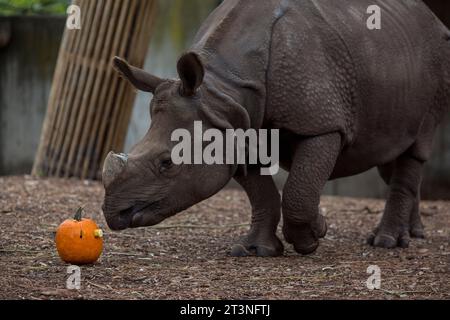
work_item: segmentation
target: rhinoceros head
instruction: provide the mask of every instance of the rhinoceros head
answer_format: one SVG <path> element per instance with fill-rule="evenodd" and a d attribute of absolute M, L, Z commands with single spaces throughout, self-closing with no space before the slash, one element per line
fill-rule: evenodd
<path fill-rule="evenodd" d="M 186 129 L 194 135 L 194 122 L 201 120 L 205 128 L 217 128 L 222 130 L 228 128 L 249 126 L 249 117 L 245 110 L 237 104 L 229 105 L 214 88 L 206 89 L 206 81 L 205 68 L 198 54 L 190 52 L 183 55 L 178 62 L 178 72 L 180 80 L 163 80 L 131 65 L 119 58 L 115 58 L 113 62 L 115 69 L 137 89 L 154 94 L 150 107 L 151 119 L 150 129 L 143 139 L 133 147 L 129 154 L 116 154 L 111 152 L 104 162 L 103 177 L 105 196 L 103 211 L 109 227 L 114 230 L 155 225 L 166 219 L 215 194 L 223 188 L 233 176 L 237 169 L 235 165 L 217 164 L 210 165 L 202 164 L 174 164 L 171 157 L 172 151 L 177 142 L 172 142 L 172 133 L 178 129 Z"/>

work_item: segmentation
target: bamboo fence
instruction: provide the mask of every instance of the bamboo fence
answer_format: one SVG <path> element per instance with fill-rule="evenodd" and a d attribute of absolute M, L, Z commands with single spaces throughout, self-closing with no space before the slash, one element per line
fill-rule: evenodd
<path fill-rule="evenodd" d="M 141 67 L 144 63 L 150 39 L 156 6 L 156 0 L 74 0 L 73 3 L 81 8 L 81 30 L 65 30 L 57 64 L 39 148 L 36 157 L 32 175 L 52 177 L 74 177 L 82 179 L 100 179 L 103 161 L 110 150 L 118 152 L 122 150 L 131 115 L 136 92 L 126 81 L 118 76 L 111 66 L 113 56 L 123 57 L 132 64 Z"/>

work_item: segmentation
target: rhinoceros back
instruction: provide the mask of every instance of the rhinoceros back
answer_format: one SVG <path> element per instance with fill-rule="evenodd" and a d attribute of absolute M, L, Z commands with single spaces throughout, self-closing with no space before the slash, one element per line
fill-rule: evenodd
<path fill-rule="evenodd" d="M 308 1 L 289 1 L 289 9 L 273 30 L 271 57 L 268 79 L 268 96 L 269 101 L 267 113 L 275 126 L 301 136 L 319 135 L 334 131 L 341 132 L 344 139 L 343 158 L 350 160 L 362 159 L 360 168 L 352 168 L 353 172 L 343 171 L 345 175 L 362 172 L 380 163 L 386 163 L 397 157 L 413 145 L 420 134 L 421 126 L 427 116 L 434 113 L 436 119 L 442 118 L 446 104 L 442 102 L 442 95 L 448 94 L 448 42 L 445 38 L 447 30 L 422 1 L 404 0 L 344 0 L 340 1 L 312 0 Z M 372 5 L 377 5 L 381 10 L 381 29 L 370 29 L 367 24 L 370 14 L 366 10 Z"/>
<path fill-rule="evenodd" d="M 408 0 L 343 0 L 339 1 L 321 0 L 298 1 L 290 0 L 227 0 L 211 15 L 201 28 L 192 49 L 203 54 L 207 68 L 213 75 L 258 92 L 258 103 L 246 105 L 253 123 L 270 125 L 303 136 L 319 135 L 333 131 L 341 131 L 345 144 L 360 152 L 365 153 L 364 145 L 371 145 L 370 152 L 386 153 L 386 159 L 390 159 L 412 144 L 419 133 L 421 123 L 430 110 L 437 109 L 436 114 L 443 113 L 434 102 L 446 73 L 445 55 L 449 50 L 443 50 L 446 29 L 422 1 Z M 381 10 L 381 30 L 371 30 L 367 27 L 368 7 L 376 4 Z M 385 146 L 395 146 L 388 151 Z"/>

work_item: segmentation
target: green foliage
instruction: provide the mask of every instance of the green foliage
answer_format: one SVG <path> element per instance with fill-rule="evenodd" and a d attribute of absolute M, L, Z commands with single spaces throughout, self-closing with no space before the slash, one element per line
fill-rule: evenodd
<path fill-rule="evenodd" d="M 67 7 L 69 4 L 70 0 L 0 0 L 0 15 L 34 15 L 57 14 L 65 14 Z"/>

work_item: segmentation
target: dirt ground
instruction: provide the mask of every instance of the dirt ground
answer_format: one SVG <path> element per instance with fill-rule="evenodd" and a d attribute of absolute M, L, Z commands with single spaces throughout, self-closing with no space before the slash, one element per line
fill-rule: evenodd
<path fill-rule="evenodd" d="M 422 212 L 427 234 L 427 240 L 414 240 L 409 249 L 384 250 L 372 248 L 365 244 L 365 237 L 381 217 L 384 202 L 376 200 L 361 200 L 345 198 L 323 197 L 322 208 L 329 223 L 329 232 L 316 253 L 305 257 L 295 254 L 289 244 L 284 257 L 267 259 L 255 258 L 231 258 L 229 252 L 234 240 L 246 233 L 250 216 L 250 207 L 245 195 L 239 190 L 227 190 L 168 221 L 157 227 L 114 233 L 109 231 L 100 210 L 103 194 L 99 183 L 59 180 L 35 180 L 29 177 L 0 178 L 0 299 L 325 299 L 450 299 L 450 202 L 423 202 Z M 82 288 L 78 291 L 66 290 L 67 266 L 61 262 L 55 250 L 54 237 L 56 227 L 65 219 L 72 217 L 74 210 L 84 205 L 89 217 L 94 218 L 105 231 L 105 250 L 97 265 L 82 267 Z M 367 267 L 377 264 L 381 269 L 381 290 L 367 290 Z"/>

